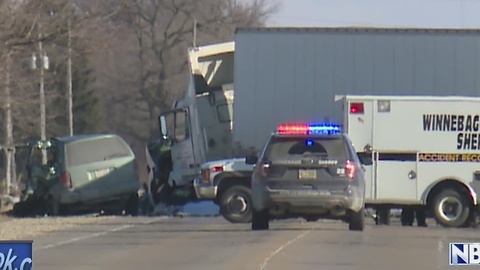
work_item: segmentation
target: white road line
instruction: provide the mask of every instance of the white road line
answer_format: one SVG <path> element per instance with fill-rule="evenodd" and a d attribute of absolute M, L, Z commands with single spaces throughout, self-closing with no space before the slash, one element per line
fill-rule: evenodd
<path fill-rule="evenodd" d="M 78 237 L 73 238 L 55 243 L 46 245 L 36 248 L 34 248 L 34 251 L 39 250 L 43 250 L 52 248 L 84 240 L 89 239 L 96 237 L 105 235 L 109 233 L 121 231 L 129 228 L 133 228 L 139 224 L 131 224 L 129 225 L 125 225 L 113 228 L 103 231 Z M 163 219 L 165 219 L 168 217 L 159 217 L 140 224 L 150 224 Z"/>
<path fill-rule="evenodd" d="M 60 246 L 88 239 L 93 238 L 99 236 L 105 235 L 109 233 L 123 230 L 129 228 L 134 227 L 134 225 L 125 225 L 123 226 L 114 228 L 104 231 L 87 235 L 79 237 L 71 238 L 71 239 L 59 242 L 53 244 L 45 245 L 35 249 L 33 250 L 42 250 Z"/>
<path fill-rule="evenodd" d="M 288 246 L 293 243 L 302 238 L 310 232 L 311 231 L 307 231 L 299 235 L 293 239 L 289 240 L 288 242 L 281 246 L 276 250 L 267 258 L 264 261 L 260 268 L 262 270 L 266 269 L 268 262 L 276 255 Z"/>

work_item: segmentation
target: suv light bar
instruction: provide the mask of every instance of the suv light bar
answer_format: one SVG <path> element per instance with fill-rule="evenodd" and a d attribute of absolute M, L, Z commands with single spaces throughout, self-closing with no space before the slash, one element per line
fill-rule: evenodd
<path fill-rule="evenodd" d="M 327 134 L 325 135 L 333 134 L 337 134 L 341 132 L 341 128 L 340 125 L 329 123 L 286 123 L 278 125 L 277 130 L 278 134 L 298 135 L 321 134 Z"/>

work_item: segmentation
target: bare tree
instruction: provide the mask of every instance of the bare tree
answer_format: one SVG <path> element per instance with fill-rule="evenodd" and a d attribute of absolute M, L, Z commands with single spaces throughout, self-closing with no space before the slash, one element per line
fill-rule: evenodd
<path fill-rule="evenodd" d="M 276 4 L 273 0 L 124 0 L 25 0 L 21 1 L 0 0 L 0 102 L 0 116 L 6 116 L 10 111 L 12 128 L 2 125 L 0 129 L 3 135 L 0 144 L 40 136 L 40 71 L 31 69 L 33 53 L 39 58 L 39 44 L 47 54 L 51 69 L 44 72 L 43 80 L 45 108 L 46 136 L 56 135 L 65 130 L 65 123 L 59 122 L 57 117 L 65 111 L 52 110 L 59 105 L 58 99 L 65 101 L 64 108 L 70 107 L 72 88 L 63 82 L 70 80 L 64 72 L 60 73 L 58 68 L 74 68 L 79 64 L 72 60 L 81 54 L 88 56 L 96 77 L 96 86 L 104 103 L 108 125 L 104 130 L 120 134 L 128 140 L 137 153 L 141 153 L 147 140 L 158 133 L 156 118 L 163 111 L 169 109 L 171 103 L 183 93 L 186 86 L 186 50 L 194 43 L 193 31 L 196 24 L 196 44 L 200 45 L 232 40 L 235 27 L 262 25 L 271 13 L 275 12 Z"/>
<path fill-rule="evenodd" d="M 198 22 L 198 44 L 214 43 L 233 39 L 234 27 L 243 26 L 262 25 L 269 14 L 274 11 L 275 5 L 269 5 L 272 1 L 259 0 L 246 3 L 234 0 L 211 0 L 201 1 L 179 0 L 121 0 L 122 8 L 117 19 L 122 25 L 120 29 L 129 29 L 134 35 L 134 40 L 136 60 L 128 66 L 134 81 L 127 84 L 134 88 L 120 94 L 116 94 L 111 103 L 120 105 L 128 108 L 128 115 L 121 117 L 122 123 L 132 124 L 124 120 L 129 118 L 135 122 L 140 124 L 138 128 L 124 128 L 135 139 L 144 140 L 157 132 L 156 118 L 161 111 L 169 108 L 173 99 L 178 97 L 185 87 L 186 50 L 192 43 L 194 22 Z"/>
<path fill-rule="evenodd" d="M 0 129 L 4 135 L 0 140 L 0 144 L 7 144 L 33 137 L 39 137 L 41 121 L 39 115 L 44 116 L 46 134 L 41 134 L 48 137 L 57 126 L 62 124 L 55 121 L 55 116 L 49 108 L 58 100 L 59 91 L 55 91 L 54 87 L 59 80 L 66 80 L 51 73 L 31 69 L 33 58 L 41 59 L 40 49 L 45 52 L 54 63 L 67 61 L 67 51 L 62 42 L 71 32 L 75 38 L 81 37 L 89 41 L 89 29 L 94 29 L 99 21 L 103 21 L 114 13 L 116 9 L 111 9 L 106 13 L 100 14 L 96 4 L 88 5 L 85 0 L 44 0 L 40 1 L 32 0 L 17 1 L 11 0 L 0 0 L 0 99 L 2 103 L 0 107 L 0 114 L 8 120 Z M 15 178 L 15 168 L 12 176 L 10 172 L 11 157 L 7 153 L 5 167 L 7 179 Z M 79 46 L 74 43 L 70 48 L 74 54 Z M 40 95 L 40 89 L 44 90 L 45 95 Z M 45 113 L 41 113 L 41 108 L 46 107 Z M 37 62 L 37 69 L 43 63 Z M 67 90 L 62 93 L 67 96 Z"/>
<path fill-rule="evenodd" d="M 131 145 L 139 158 L 139 162 L 143 163 L 145 143 L 151 138 L 158 135 L 157 117 L 162 112 L 169 109 L 174 99 L 182 95 L 186 87 L 187 48 L 193 45 L 193 33 L 195 22 L 197 26 L 197 35 L 196 44 L 201 45 L 233 40 L 235 28 L 239 26 L 261 26 L 272 12 L 276 11 L 276 0 L 252 0 L 248 1 L 226 0 L 204 0 L 200 1 L 184 0 L 101 0 L 103 10 L 115 9 L 115 14 L 100 24 L 95 31 L 97 36 L 108 35 L 103 47 L 90 55 L 97 77 L 97 85 L 104 100 L 110 131 L 122 135 Z"/>

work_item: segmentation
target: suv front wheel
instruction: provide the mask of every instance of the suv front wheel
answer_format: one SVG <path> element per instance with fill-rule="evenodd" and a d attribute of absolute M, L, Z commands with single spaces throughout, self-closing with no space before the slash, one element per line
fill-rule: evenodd
<path fill-rule="evenodd" d="M 356 231 L 363 231 L 364 227 L 365 214 L 364 213 L 364 209 L 363 207 L 357 212 L 352 211 L 350 212 L 349 223 L 349 230 Z"/>

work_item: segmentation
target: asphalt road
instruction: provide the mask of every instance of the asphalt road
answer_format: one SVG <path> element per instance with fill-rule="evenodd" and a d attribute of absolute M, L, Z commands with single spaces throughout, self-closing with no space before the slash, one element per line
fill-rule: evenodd
<path fill-rule="evenodd" d="M 313 222 L 309 223 L 298 220 L 277 221 L 272 222 L 270 231 L 251 231 L 248 224 L 230 224 L 220 217 L 210 218 L 191 217 L 185 218 L 176 217 L 158 218 L 141 217 L 137 218 L 121 217 L 114 220 L 95 225 L 84 225 L 73 230 L 58 232 L 34 238 L 34 266 L 36 270 L 83 270 L 172 269 L 176 270 L 185 269 L 231 270 L 240 269 L 287 269 L 327 269 L 331 270 L 350 269 L 390 269 L 469 269 L 464 267 L 453 268 L 448 266 L 448 242 L 480 242 L 480 229 L 447 229 L 438 227 L 429 219 L 429 228 L 415 227 L 402 227 L 397 224 L 386 226 L 375 226 L 371 220 L 363 232 L 350 232 L 346 223 L 338 222 Z"/>

